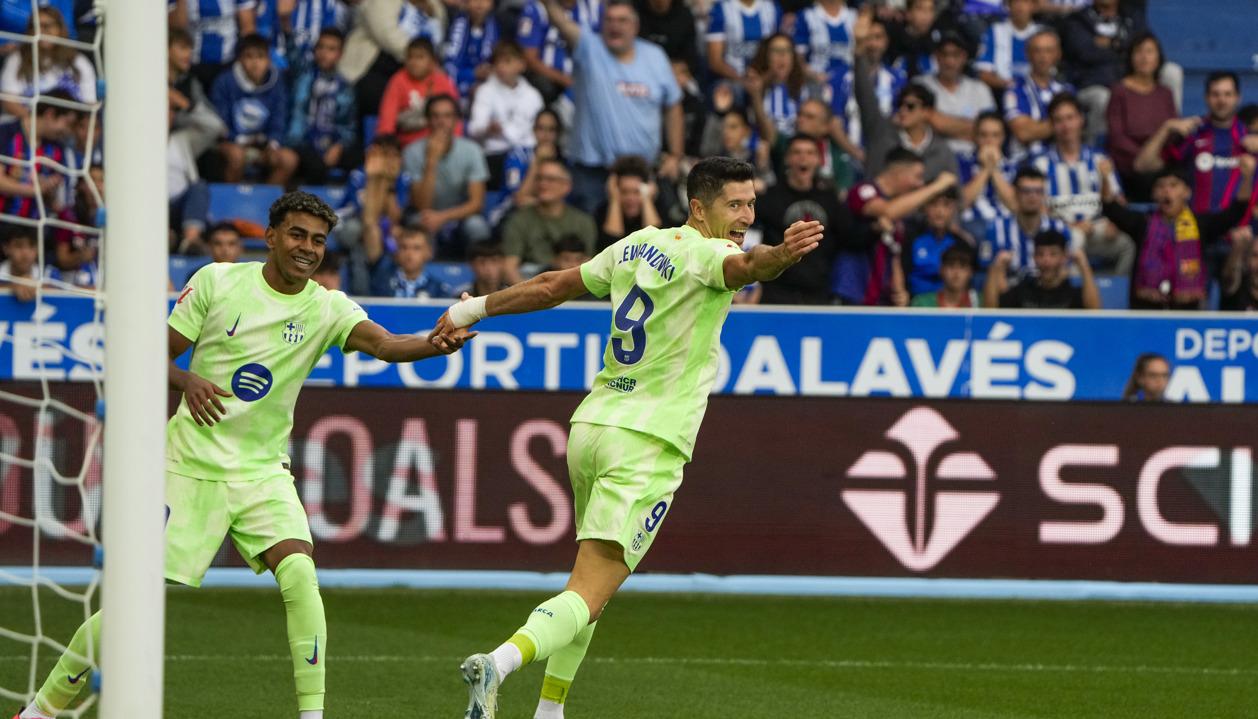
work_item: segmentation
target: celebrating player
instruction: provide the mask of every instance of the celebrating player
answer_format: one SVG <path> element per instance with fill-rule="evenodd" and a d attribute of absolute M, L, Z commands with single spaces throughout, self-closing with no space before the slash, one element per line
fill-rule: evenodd
<path fill-rule="evenodd" d="M 471 697 L 466 717 L 490 719 L 496 715 L 499 684 L 512 672 L 529 663 L 549 658 L 536 717 L 561 718 L 564 702 L 605 605 L 647 552 L 681 483 L 683 465 L 690 460 L 696 436 L 718 368 L 719 335 L 734 293 L 747 284 L 772 280 L 818 246 L 824 230 L 818 221 L 796 222 L 785 231 L 783 244 L 741 252 L 740 245 L 755 216 L 754 167 L 744 162 L 718 156 L 698 163 L 687 177 L 690 215 L 685 226 L 667 229 L 649 227 L 625 237 L 579 267 L 548 273 L 484 297 L 467 297 L 442 316 L 430 339 L 435 343 L 459 341 L 455 333 L 488 316 L 529 312 L 552 307 L 585 294 L 613 297 L 614 319 L 602 369 L 592 390 L 573 415 L 568 450 L 568 466 L 575 499 L 578 553 L 565 591 L 534 608 L 524 626 L 490 654 L 474 654 L 460 666 Z"/>
<path fill-rule="evenodd" d="M 226 534 L 254 572 L 273 571 L 285 606 L 300 719 L 321 719 L 324 705 L 327 635 L 323 604 L 319 594 L 307 515 L 299 500 L 286 454 L 296 401 L 303 382 L 329 347 L 359 351 L 389 362 L 409 362 L 456 351 L 475 333 L 447 332 L 431 341 L 420 335 L 394 335 L 367 318 L 364 310 L 339 291 L 328 291 L 310 279 L 323 259 L 327 236 L 338 220 L 332 209 L 313 195 L 296 191 L 280 197 L 270 208 L 266 239 L 268 255 L 265 263 L 212 263 L 198 271 L 183 290 L 168 320 L 169 384 L 183 393 L 183 401 L 167 426 L 166 527 L 165 578 L 198 587 Z M 97 611 L 79 630 L 21 719 L 54 717 L 77 696 L 92 665 L 85 659 L 99 646 L 101 613 Z M 189 372 L 172 363 L 195 343 Z"/>

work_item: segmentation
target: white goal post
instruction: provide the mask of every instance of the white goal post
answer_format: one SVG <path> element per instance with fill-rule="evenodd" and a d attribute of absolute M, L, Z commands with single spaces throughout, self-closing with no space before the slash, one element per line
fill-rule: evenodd
<path fill-rule="evenodd" d="M 101 680 L 101 719 L 157 719 L 162 716 L 164 641 L 164 484 L 167 389 L 166 326 L 168 280 L 167 225 L 167 12 L 165 0 L 109 0 L 104 10 L 104 141 L 108 179 L 106 241 L 102 242 L 105 297 L 105 421 L 103 481 L 103 550 Z"/>

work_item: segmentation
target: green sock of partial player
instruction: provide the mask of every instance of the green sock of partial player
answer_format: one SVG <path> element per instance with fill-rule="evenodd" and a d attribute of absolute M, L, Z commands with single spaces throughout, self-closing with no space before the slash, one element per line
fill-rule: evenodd
<path fill-rule="evenodd" d="M 101 613 L 98 611 L 79 627 L 56 665 L 37 694 L 34 702 L 37 709 L 53 717 L 66 708 L 89 682 L 91 662 L 84 660 L 99 657 L 100 649 L 100 629 Z"/>
<path fill-rule="evenodd" d="M 589 624 L 567 645 L 554 652 L 548 661 L 540 695 L 539 704 L 535 717 L 562 716 L 562 708 L 577 672 L 588 650 L 597 622 Z"/>
<path fill-rule="evenodd" d="M 275 576 L 280 589 L 286 612 L 287 626 L 299 711 L 321 711 L 324 707 L 327 628 L 324 609 L 319 591 L 313 558 L 305 554 L 297 553 L 284 558 L 275 569 Z"/>
<path fill-rule="evenodd" d="M 552 654 L 571 643 L 581 631 L 589 625 L 589 610 L 583 598 L 575 591 L 566 591 L 544 602 L 534 609 L 524 626 L 519 629 L 516 633 L 530 639 L 536 649 L 533 657 L 523 662 L 524 664 L 549 658 Z"/>

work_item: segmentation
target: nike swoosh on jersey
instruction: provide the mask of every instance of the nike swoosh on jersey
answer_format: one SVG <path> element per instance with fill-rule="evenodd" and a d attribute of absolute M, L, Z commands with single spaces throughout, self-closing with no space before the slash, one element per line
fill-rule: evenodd
<path fill-rule="evenodd" d="M 235 323 L 231 329 L 226 331 L 227 336 L 232 337 L 236 332 L 240 319 L 241 315 L 239 313 Z"/>
<path fill-rule="evenodd" d="M 90 671 L 90 667 L 85 669 L 77 675 L 72 677 L 67 674 L 67 680 L 72 684 L 77 684 L 88 671 Z"/>

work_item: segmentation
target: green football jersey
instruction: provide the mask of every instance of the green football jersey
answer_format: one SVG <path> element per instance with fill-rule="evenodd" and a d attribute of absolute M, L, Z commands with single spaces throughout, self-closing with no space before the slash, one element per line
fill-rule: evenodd
<path fill-rule="evenodd" d="M 605 350 L 603 370 L 597 375 L 592 390 L 577 409 L 571 421 L 621 427 L 651 435 L 671 443 L 689 460 L 719 364 L 719 336 L 736 288 L 725 287 L 723 264 L 725 258 L 743 251 L 730 240 L 707 238 L 690 226 L 669 229 L 645 228 L 615 243 L 581 267 L 582 279 L 591 293 L 602 298 L 610 293 L 614 312 L 610 339 Z"/>
<path fill-rule="evenodd" d="M 199 269 L 183 290 L 168 320 L 169 326 L 195 343 L 189 370 L 233 395 L 220 398 L 228 413 L 213 427 L 199 426 L 183 400 L 167 426 L 167 463 L 170 472 L 203 480 L 257 480 L 275 476 L 290 461 L 287 453 L 295 404 L 304 381 L 327 350 L 333 346 L 343 347 L 353 327 L 367 318 L 363 309 L 340 291 L 329 291 L 312 281 L 297 295 L 285 295 L 269 287 L 262 275 L 262 263 L 214 263 Z"/>

